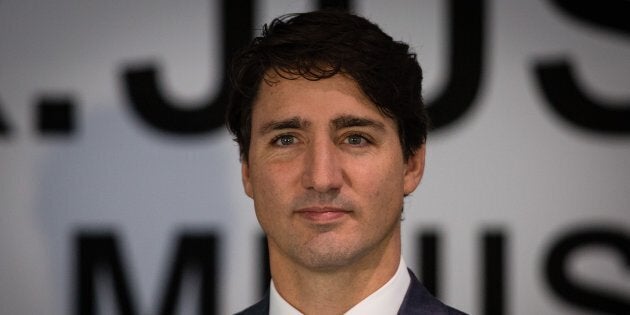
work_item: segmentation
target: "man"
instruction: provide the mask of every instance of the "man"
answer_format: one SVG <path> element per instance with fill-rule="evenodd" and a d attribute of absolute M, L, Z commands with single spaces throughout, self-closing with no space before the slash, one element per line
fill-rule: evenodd
<path fill-rule="evenodd" d="M 401 257 L 401 219 L 404 197 L 413 192 L 420 182 L 424 170 L 425 143 L 428 121 L 421 97 L 422 71 L 408 45 L 394 40 L 365 18 L 331 10 L 284 16 L 273 21 L 233 62 L 231 99 L 226 121 L 240 148 L 244 191 L 253 199 L 257 218 L 267 236 L 272 279 L 268 296 L 240 314 L 463 314 L 438 301 L 427 292 L 408 269 Z"/>

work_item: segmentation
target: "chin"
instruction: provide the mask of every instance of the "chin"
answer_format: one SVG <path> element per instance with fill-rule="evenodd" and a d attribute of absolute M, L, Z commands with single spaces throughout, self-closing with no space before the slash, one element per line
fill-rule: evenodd
<path fill-rule="evenodd" d="M 307 267 L 313 269 L 325 271 L 326 270 L 334 270 L 351 265 L 365 256 L 368 251 L 355 248 L 342 247 L 344 248 L 325 246 L 327 247 L 321 247 L 302 250 L 298 259 Z"/>

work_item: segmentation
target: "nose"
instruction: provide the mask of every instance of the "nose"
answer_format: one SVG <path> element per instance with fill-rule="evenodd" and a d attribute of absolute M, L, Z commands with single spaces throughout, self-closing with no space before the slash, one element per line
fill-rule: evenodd
<path fill-rule="evenodd" d="M 339 190 L 343 184 L 343 172 L 336 147 L 333 142 L 328 139 L 323 139 L 316 142 L 311 143 L 306 153 L 302 181 L 304 188 L 314 190 L 321 193 L 329 192 L 335 190 Z"/>

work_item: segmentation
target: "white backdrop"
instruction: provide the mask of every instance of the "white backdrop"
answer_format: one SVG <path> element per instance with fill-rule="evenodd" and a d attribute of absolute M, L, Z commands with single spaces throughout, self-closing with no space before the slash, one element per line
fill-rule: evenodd
<path fill-rule="evenodd" d="M 112 231 L 116 235 L 139 311 L 143 314 L 156 313 L 177 238 L 182 231 L 210 231 L 219 236 L 217 297 L 219 314 L 230 314 L 254 302 L 258 296 L 258 227 L 250 201 L 242 192 L 236 147 L 223 129 L 202 135 L 182 136 L 157 130 L 132 112 L 121 75 L 127 67 L 153 62 L 160 67 L 160 87 L 169 98 L 181 104 L 212 98 L 218 93 L 223 69 L 219 1 L 70 1 L 0 0 L 0 127 L 0 171 L 0 314 L 76 314 L 76 238 L 78 231 Z M 482 314 L 481 238 L 484 232 L 498 231 L 505 239 L 505 314 L 590 314 L 594 311 L 567 301 L 552 291 L 544 266 L 554 243 L 568 233 L 596 228 L 630 239 L 630 132 L 609 133 L 582 128 L 553 111 L 538 82 L 533 66 L 550 58 L 568 58 L 581 89 L 590 96 L 617 104 L 615 109 L 630 111 L 630 33 L 617 32 L 572 18 L 547 1 L 486 1 L 481 87 L 471 109 L 462 118 L 430 135 L 426 174 L 420 189 L 406 200 L 403 252 L 408 264 L 418 271 L 418 232 L 435 231 L 440 237 L 440 289 L 443 300 L 469 313 Z M 379 24 L 389 35 L 412 44 L 425 71 L 425 98 L 429 101 L 443 89 L 448 79 L 448 49 L 446 1 L 355 1 L 354 9 Z M 630 276 L 620 251 L 595 246 L 575 252 L 566 268 L 576 282 L 616 296 L 616 300 L 630 305 Z M 38 131 L 37 105 L 40 98 L 61 95 L 73 99 L 75 129 L 56 135 Z M 253 24 L 257 27 L 279 14 L 314 9 L 310 1 L 259 1 L 255 5 Z M 108 290 L 99 290 L 98 310 L 115 314 L 114 301 Z M 185 298 L 180 314 L 196 314 L 195 292 Z"/>

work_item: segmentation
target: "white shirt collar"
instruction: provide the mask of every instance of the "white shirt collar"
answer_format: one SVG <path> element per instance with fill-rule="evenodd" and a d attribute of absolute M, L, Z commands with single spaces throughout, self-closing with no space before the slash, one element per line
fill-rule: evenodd
<path fill-rule="evenodd" d="M 401 255 L 401 259 L 397 271 L 391 279 L 381 287 L 349 310 L 344 314 L 349 315 L 364 315 L 377 314 L 382 315 L 393 314 L 397 314 L 407 291 L 411 280 L 405 263 Z M 278 315 L 301 315 L 301 313 L 280 296 L 276 289 L 272 279 L 270 286 L 270 297 L 269 314 Z"/>

